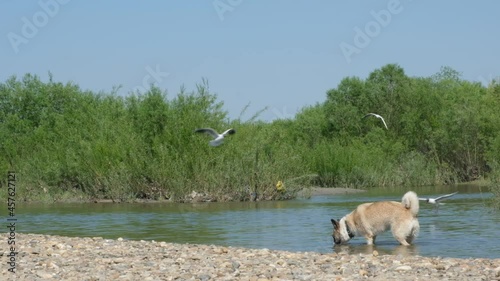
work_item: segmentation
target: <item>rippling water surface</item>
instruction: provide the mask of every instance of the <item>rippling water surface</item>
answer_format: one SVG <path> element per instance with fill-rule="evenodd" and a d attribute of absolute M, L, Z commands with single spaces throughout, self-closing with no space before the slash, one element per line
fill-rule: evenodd
<path fill-rule="evenodd" d="M 437 196 L 459 190 L 458 194 L 447 200 L 437 213 L 433 210 L 433 206 L 424 202 L 420 204 L 419 220 L 421 228 L 414 245 L 407 247 L 401 247 L 389 232 L 379 235 L 374 247 L 366 246 L 364 238 L 354 238 L 348 245 L 333 247 L 331 218 L 339 218 L 353 210 L 359 203 L 383 200 L 400 200 L 406 189 L 382 190 L 373 190 L 368 192 L 345 195 L 315 196 L 310 199 L 299 199 L 290 201 L 181 204 L 171 203 L 120 204 L 102 203 L 82 203 L 41 205 L 37 204 L 19 205 L 16 210 L 18 215 L 17 232 L 75 236 L 80 236 L 152 240 L 183 243 L 197 243 L 275 249 L 294 251 L 312 251 L 319 252 L 346 251 L 352 253 L 372 252 L 374 248 L 381 253 L 404 254 L 416 254 L 426 256 L 500 258 L 500 212 L 494 212 L 486 204 L 491 195 L 487 189 L 471 186 L 459 187 L 431 187 L 414 189 L 420 197 Z"/>

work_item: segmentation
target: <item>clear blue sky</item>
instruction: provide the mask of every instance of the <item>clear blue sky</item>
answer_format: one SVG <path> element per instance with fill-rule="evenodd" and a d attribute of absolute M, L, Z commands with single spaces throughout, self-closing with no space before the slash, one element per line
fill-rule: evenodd
<path fill-rule="evenodd" d="M 0 5 L 0 79 L 3 83 L 11 75 L 22 76 L 26 73 L 38 74 L 45 81 L 51 71 L 56 81 L 73 81 L 85 89 L 109 92 L 115 86 L 122 85 L 120 94 L 125 95 L 131 90 L 143 86 L 143 81 L 154 82 L 173 97 L 183 83 L 188 90 L 193 90 L 203 77 L 208 79 L 211 89 L 225 105 L 232 118 L 237 118 L 246 104 L 250 103 L 249 112 L 242 116 L 244 120 L 262 108 L 270 108 L 261 118 L 268 121 L 278 117 L 289 117 L 302 108 L 325 100 L 327 90 L 336 87 L 342 78 L 349 76 L 367 77 L 370 72 L 389 63 L 398 63 L 411 76 L 429 76 L 439 71 L 441 66 L 449 66 L 462 73 L 465 79 L 484 82 L 500 76 L 500 1 L 434 1 L 426 0 L 336 1 L 248 0 L 164 1 L 111 0 L 105 1 L 57 0 L 23 1 L 1 0 Z"/>

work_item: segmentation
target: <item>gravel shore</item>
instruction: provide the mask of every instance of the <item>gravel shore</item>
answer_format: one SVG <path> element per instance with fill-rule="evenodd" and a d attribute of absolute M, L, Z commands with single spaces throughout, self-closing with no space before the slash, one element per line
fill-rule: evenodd
<path fill-rule="evenodd" d="M 209 245 L 178 244 L 150 241 L 127 241 L 120 238 L 116 240 L 104 239 L 99 237 L 83 238 L 17 233 L 15 237 L 16 248 L 15 265 L 9 265 L 10 255 L 7 243 L 8 234 L 4 235 L 2 253 L 1 280 L 139 280 L 143 281 L 156 280 L 343 280 L 500 280 L 500 259 L 477 259 L 435 258 L 416 256 L 406 256 L 380 255 L 376 252 L 369 254 L 352 255 L 339 253 L 292 252 L 263 249 L 250 249 Z M 11 267 L 15 269 L 15 273 L 10 272 Z"/>

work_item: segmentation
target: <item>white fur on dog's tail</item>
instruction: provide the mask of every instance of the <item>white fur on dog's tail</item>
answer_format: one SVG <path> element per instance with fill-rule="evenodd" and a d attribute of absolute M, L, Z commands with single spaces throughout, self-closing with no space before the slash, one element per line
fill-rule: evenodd
<path fill-rule="evenodd" d="M 417 216 L 419 209 L 419 201 L 418 197 L 416 193 L 412 191 L 408 191 L 402 198 L 402 203 L 405 208 L 410 210 L 413 215 L 413 216 Z"/>

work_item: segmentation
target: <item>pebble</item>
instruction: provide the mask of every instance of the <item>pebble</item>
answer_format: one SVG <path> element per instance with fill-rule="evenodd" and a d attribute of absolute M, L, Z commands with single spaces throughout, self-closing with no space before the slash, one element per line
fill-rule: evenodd
<path fill-rule="evenodd" d="M 407 271 L 412 270 L 411 266 L 405 265 L 401 266 L 400 266 L 396 268 L 396 270 L 401 271 Z"/>
<path fill-rule="evenodd" d="M 266 249 L 251 249 L 210 245 L 184 244 L 169 243 L 161 241 L 131 241 L 120 238 L 116 240 L 104 239 L 100 237 L 84 238 L 16 233 L 16 244 L 18 253 L 16 257 L 15 274 L 8 271 L 7 257 L 9 253 L 4 247 L 1 252 L 0 280 L 191 280 L 251 280 L 255 281 L 272 280 L 441 280 L 500 280 L 500 259 L 473 258 L 468 259 L 414 256 L 384 255 L 377 253 L 352 255 L 344 253 L 291 252 Z"/>

